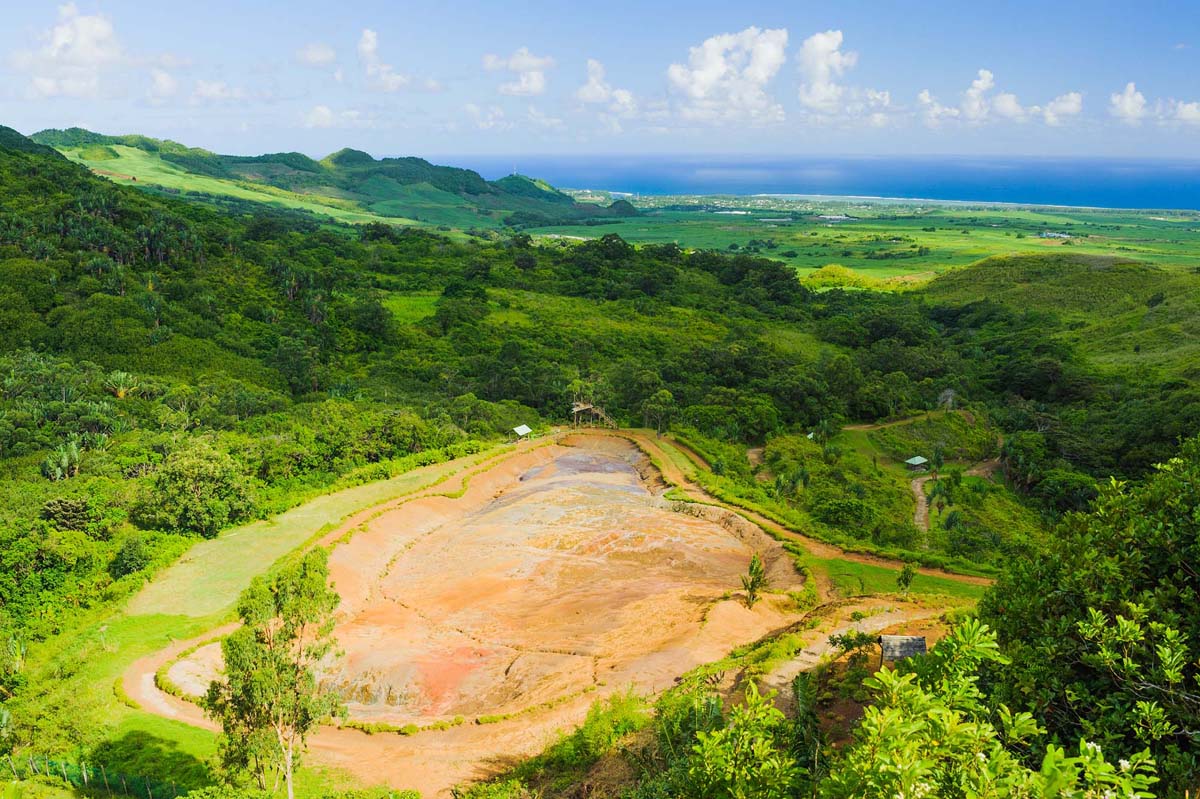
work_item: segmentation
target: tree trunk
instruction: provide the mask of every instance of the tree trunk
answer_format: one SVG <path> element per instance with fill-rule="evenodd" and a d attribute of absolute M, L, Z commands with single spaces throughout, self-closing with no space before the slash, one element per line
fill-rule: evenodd
<path fill-rule="evenodd" d="M 294 799 L 293 770 L 293 745 L 289 743 L 286 750 L 284 766 L 285 772 L 286 790 L 288 799 Z"/>

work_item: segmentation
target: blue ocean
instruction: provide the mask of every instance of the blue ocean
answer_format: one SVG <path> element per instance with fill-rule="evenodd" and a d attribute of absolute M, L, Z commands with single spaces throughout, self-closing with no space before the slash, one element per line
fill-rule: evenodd
<path fill-rule="evenodd" d="M 456 156 L 438 156 L 433 162 L 472 168 L 491 180 L 514 172 L 545 179 L 554 186 L 645 194 L 784 194 L 876 197 L 1117 208 L 1200 209 L 1200 160 L 1081 158 L 937 157 L 795 157 L 665 156 Z"/>

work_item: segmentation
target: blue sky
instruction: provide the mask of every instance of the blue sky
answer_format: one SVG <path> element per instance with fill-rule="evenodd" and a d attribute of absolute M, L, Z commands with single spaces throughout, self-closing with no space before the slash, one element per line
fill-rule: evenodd
<path fill-rule="evenodd" d="M 12 3 L 0 34 L 0 122 L 26 132 L 76 124 L 110 133 L 139 132 L 233 154 L 295 149 L 319 156 L 348 145 L 381 155 L 673 153 L 1114 155 L 1200 157 L 1200 3 L 1117 3 L 809 2 L 520 2 L 229 2 L 181 3 L 79 0 L 72 4 Z"/>

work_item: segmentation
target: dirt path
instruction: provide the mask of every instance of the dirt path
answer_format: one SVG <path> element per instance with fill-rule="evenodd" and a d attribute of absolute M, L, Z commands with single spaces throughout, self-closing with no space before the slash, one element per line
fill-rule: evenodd
<path fill-rule="evenodd" d="M 930 530 L 930 509 L 928 497 L 925 492 L 924 487 L 934 476 L 925 475 L 913 479 L 910 485 L 916 505 L 914 512 L 913 523 L 918 529 L 926 531 Z M 1002 467 L 999 458 L 994 458 L 974 464 L 964 472 L 965 476 L 983 477 L 990 480 L 994 478 L 996 472 Z"/>
<path fill-rule="evenodd" d="M 923 486 L 932 478 L 930 474 L 912 479 L 910 486 L 915 502 L 915 507 L 913 519 L 913 523 L 919 530 L 928 531 L 930 522 L 929 517 L 929 502 Z"/>
<path fill-rule="evenodd" d="M 908 417 L 902 419 L 881 423 L 858 423 L 844 426 L 842 430 L 861 431 L 872 431 L 910 424 L 918 420 L 925 418 L 925 414 Z"/>
<path fill-rule="evenodd" d="M 992 458 L 978 463 L 973 466 L 964 473 L 964 475 L 982 477 L 989 479 L 994 479 L 996 474 L 1001 468 L 1001 462 L 999 458 Z"/>

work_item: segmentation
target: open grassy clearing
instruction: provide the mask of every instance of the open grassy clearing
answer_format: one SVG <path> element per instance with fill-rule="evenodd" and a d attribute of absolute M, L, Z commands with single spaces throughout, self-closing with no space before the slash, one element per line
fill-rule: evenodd
<path fill-rule="evenodd" d="M 806 566 L 827 576 L 843 596 L 851 597 L 894 594 L 898 592 L 897 581 L 902 567 L 892 568 L 861 563 L 837 558 L 825 559 L 808 556 L 800 559 Z M 909 590 L 913 596 L 942 597 L 973 603 L 983 596 L 988 586 L 971 584 L 942 577 L 917 573 Z"/>
<path fill-rule="evenodd" d="M 193 192 L 259 203 L 284 209 L 302 210 L 329 217 L 341 222 L 360 223 L 383 220 L 382 216 L 355 208 L 354 204 L 326 198 L 311 197 L 266 186 L 255 185 L 210 177 L 189 172 L 141 149 L 120 145 L 105 147 L 118 155 L 93 161 L 87 157 L 97 155 L 93 148 L 64 148 L 64 154 L 101 175 L 124 185 L 150 185 L 179 192 Z M 392 218 L 389 222 L 416 224 L 414 219 Z"/>
<path fill-rule="evenodd" d="M 394 292 L 387 294 L 383 301 L 384 306 L 389 312 L 396 323 L 402 325 L 412 325 L 430 316 L 434 313 L 440 293 L 432 291 L 418 291 L 416 292 Z"/>

